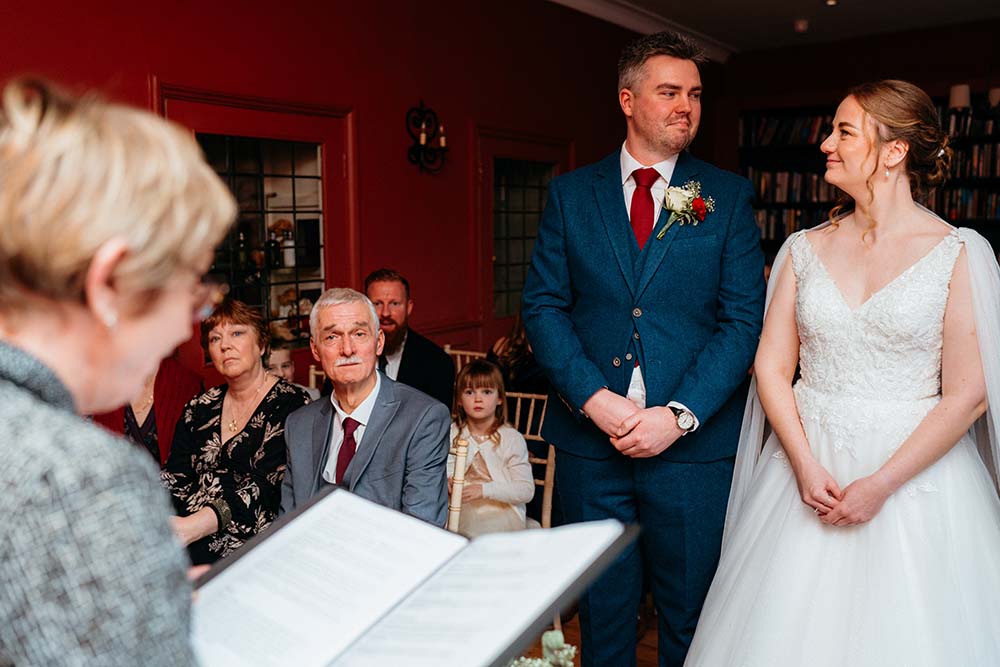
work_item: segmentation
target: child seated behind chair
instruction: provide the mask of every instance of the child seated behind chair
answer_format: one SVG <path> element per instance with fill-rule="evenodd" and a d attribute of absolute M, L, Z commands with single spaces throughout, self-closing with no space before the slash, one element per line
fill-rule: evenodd
<path fill-rule="evenodd" d="M 532 499 L 535 487 L 524 436 L 506 422 L 506 397 L 500 368 L 484 360 L 474 360 L 462 368 L 457 376 L 451 432 L 452 446 L 460 436 L 469 443 L 458 533 L 471 537 L 485 533 L 525 529 L 526 525 L 526 503 Z M 449 495 L 452 489 L 455 461 L 454 453 L 448 457 Z"/>

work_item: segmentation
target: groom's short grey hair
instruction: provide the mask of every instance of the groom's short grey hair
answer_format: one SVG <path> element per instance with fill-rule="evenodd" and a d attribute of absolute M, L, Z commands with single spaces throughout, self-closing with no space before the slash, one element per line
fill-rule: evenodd
<path fill-rule="evenodd" d="M 625 88 L 633 90 L 639 81 L 643 65 L 649 58 L 662 55 L 693 61 L 697 66 L 705 63 L 707 59 L 702 47 L 688 37 L 669 31 L 664 31 L 641 37 L 627 44 L 621 54 L 618 64 L 618 92 Z"/>
<path fill-rule="evenodd" d="M 310 313 L 310 329 L 312 337 L 316 339 L 317 335 L 319 311 L 323 308 L 350 303 L 363 303 L 369 312 L 373 327 L 373 335 L 377 336 L 380 330 L 379 321 L 374 305 L 364 294 L 349 288 L 332 288 L 325 291 L 314 305 Z"/>

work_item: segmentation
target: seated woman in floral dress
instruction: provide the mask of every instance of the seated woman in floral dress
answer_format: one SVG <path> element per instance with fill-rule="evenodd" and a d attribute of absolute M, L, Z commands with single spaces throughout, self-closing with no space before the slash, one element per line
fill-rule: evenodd
<path fill-rule="evenodd" d="M 260 314 L 239 301 L 227 300 L 202 325 L 202 338 L 216 369 L 227 381 L 190 400 L 176 428 L 170 456 L 161 477 L 172 495 L 178 516 L 173 525 L 177 538 L 188 547 L 193 564 L 211 563 L 228 555 L 269 524 L 277 516 L 286 458 L 284 423 L 288 414 L 310 402 L 305 391 L 266 372 L 262 359 L 268 354 L 268 330 Z"/>

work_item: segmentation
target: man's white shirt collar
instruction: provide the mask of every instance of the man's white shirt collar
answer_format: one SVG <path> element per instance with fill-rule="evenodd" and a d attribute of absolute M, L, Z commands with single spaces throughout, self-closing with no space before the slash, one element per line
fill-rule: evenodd
<path fill-rule="evenodd" d="M 646 168 L 646 166 L 637 161 L 627 150 L 625 143 L 623 143 L 620 155 L 620 159 L 622 179 L 623 186 L 631 181 L 634 188 L 634 181 L 631 176 L 636 169 Z M 678 154 L 650 166 L 658 172 L 662 179 L 662 183 L 657 184 L 664 188 L 669 184 L 678 159 Z"/>
<path fill-rule="evenodd" d="M 330 394 L 330 400 L 339 417 L 341 425 L 346 417 L 350 417 L 358 421 L 361 426 L 366 426 L 370 420 L 371 415 L 380 389 L 381 379 L 381 374 L 376 369 L 376 383 L 369 394 L 358 406 L 352 413 L 348 414 L 340 407 L 334 392 Z"/>

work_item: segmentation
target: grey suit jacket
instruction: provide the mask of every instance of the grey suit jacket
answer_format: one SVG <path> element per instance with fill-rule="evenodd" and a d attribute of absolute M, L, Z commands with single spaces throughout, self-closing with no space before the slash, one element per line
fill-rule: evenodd
<path fill-rule="evenodd" d="M 449 448 L 450 414 L 443 404 L 419 391 L 383 376 L 376 403 L 356 454 L 345 473 L 344 484 L 351 492 L 384 506 L 401 511 L 443 527 L 447 517 L 447 489 L 446 464 Z M 287 465 L 282 485 L 281 514 L 290 511 L 317 493 L 327 483 L 321 478 L 328 459 L 334 408 L 327 396 L 293 412 L 286 420 Z"/>

